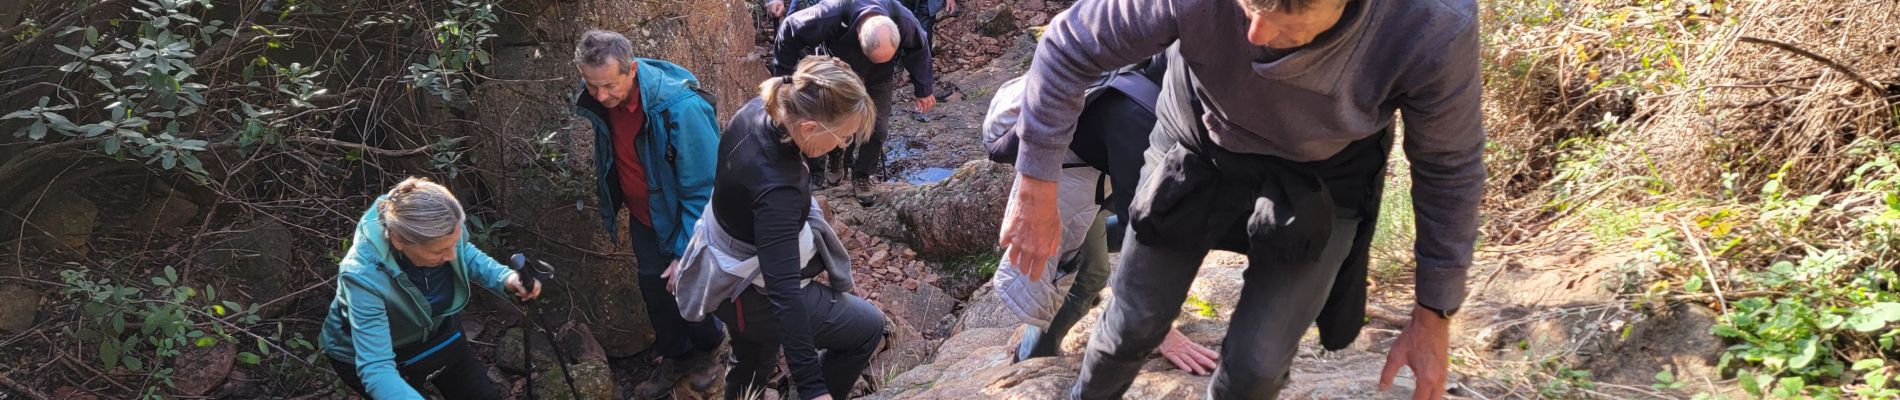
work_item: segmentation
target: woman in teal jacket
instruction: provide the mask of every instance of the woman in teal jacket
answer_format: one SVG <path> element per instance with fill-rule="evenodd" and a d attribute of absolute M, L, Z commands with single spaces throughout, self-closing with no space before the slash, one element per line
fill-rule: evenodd
<path fill-rule="evenodd" d="M 464 339 L 456 317 L 468 302 L 471 280 L 496 293 L 512 293 L 524 301 L 539 296 L 539 284 L 533 292 L 524 291 L 517 275 L 469 243 L 464 235 L 465 215 L 458 201 L 445 187 L 422 178 L 408 178 L 375 202 L 359 221 L 349 253 L 339 265 L 338 288 L 319 338 L 341 380 L 359 394 L 374 399 L 423 399 L 419 390 L 426 381 L 450 399 L 497 399 L 502 398 Z"/>

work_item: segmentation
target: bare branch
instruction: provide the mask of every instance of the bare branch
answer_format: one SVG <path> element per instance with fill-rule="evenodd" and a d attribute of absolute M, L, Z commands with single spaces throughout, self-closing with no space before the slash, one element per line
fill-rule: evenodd
<path fill-rule="evenodd" d="M 1788 43 L 1748 36 L 1741 36 L 1737 40 L 1743 42 L 1765 45 L 1785 50 L 1821 63 L 1846 75 L 1851 79 L 1872 91 L 1876 97 L 1888 97 L 1887 90 L 1877 83 L 1868 79 L 1851 69 L 1830 59 L 1798 47 Z"/>

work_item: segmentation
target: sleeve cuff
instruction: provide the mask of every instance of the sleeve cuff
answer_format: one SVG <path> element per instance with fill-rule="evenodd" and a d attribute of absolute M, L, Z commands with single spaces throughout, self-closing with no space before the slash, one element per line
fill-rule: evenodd
<path fill-rule="evenodd" d="M 1416 271 L 1415 282 L 1418 303 L 1430 308 L 1440 310 L 1456 310 L 1462 306 L 1466 296 L 1467 268 L 1432 268 L 1420 266 Z"/>
<path fill-rule="evenodd" d="M 1049 146 L 1027 140 L 1021 140 L 1017 159 L 1016 168 L 1019 174 L 1030 177 L 1050 181 L 1059 181 L 1064 153 L 1068 150 L 1066 146 Z"/>

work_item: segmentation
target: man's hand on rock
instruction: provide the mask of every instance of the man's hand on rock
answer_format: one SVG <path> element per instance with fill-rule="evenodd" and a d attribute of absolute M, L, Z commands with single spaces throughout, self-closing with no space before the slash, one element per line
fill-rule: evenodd
<path fill-rule="evenodd" d="M 1448 369 L 1449 319 L 1422 306 L 1415 306 L 1410 322 L 1400 333 L 1388 355 L 1380 380 L 1380 390 L 1388 390 L 1402 365 L 1412 369 L 1415 380 L 1413 400 L 1441 400 L 1445 397 Z"/>

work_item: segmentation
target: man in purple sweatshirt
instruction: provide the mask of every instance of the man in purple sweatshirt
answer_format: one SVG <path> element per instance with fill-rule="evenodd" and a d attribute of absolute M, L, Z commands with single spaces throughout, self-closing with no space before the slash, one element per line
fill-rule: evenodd
<path fill-rule="evenodd" d="M 1170 59 L 1142 179 L 1138 186 L 1120 268 L 1110 280 L 1116 296 L 1089 344 L 1073 398 L 1120 398 L 1177 315 L 1201 261 L 1211 247 L 1247 252 L 1250 262 L 1209 395 L 1213 398 L 1273 398 L 1284 387 L 1300 339 L 1325 307 L 1334 281 L 1364 290 L 1364 275 L 1341 274 L 1347 252 L 1369 234 L 1353 227 L 1378 215 L 1349 204 L 1374 204 L 1397 113 L 1404 115 L 1403 149 L 1411 165 L 1417 233 L 1416 308 L 1390 351 L 1380 386 L 1388 387 L 1401 365 L 1416 375 L 1415 399 L 1442 399 L 1446 380 L 1449 317 L 1463 302 L 1485 180 L 1476 6 L 1473 0 L 1097 0 L 1080 2 L 1050 22 L 1027 73 L 1017 177 L 1000 240 L 1013 264 L 1033 276 L 1057 249 L 1056 178 L 1083 104 L 1083 90 L 1104 71 L 1165 51 Z"/>

